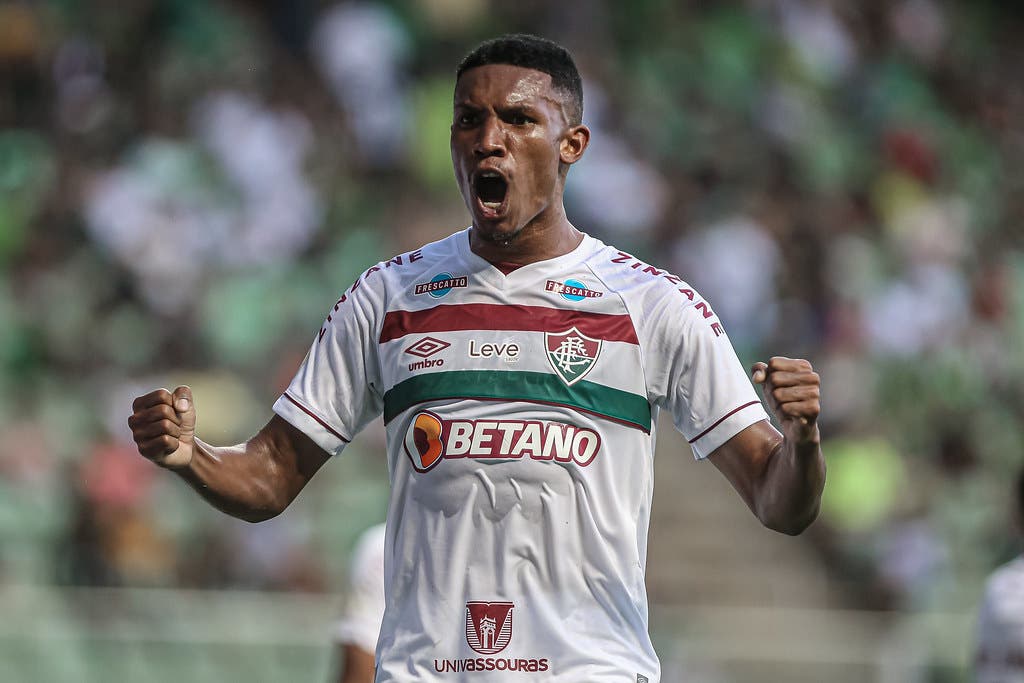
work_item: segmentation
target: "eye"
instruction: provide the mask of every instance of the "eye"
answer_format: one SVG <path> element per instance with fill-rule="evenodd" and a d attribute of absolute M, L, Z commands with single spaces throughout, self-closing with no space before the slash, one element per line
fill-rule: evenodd
<path fill-rule="evenodd" d="M 525 125 L 534 121 L 528 116 L 524 113 L 520 112 L 512 112 L 509 117 L 509 122 L 514 125 Z"/>
<path fill-rule="evenodd" d="M 476 114 L 471 112 L 456 113 L 455 122 L 458 127 L 470 127 L 475 125 L 477 118 Z"/>

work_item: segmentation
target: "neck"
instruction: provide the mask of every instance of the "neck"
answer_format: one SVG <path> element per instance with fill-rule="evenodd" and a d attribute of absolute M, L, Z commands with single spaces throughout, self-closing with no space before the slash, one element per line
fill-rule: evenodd
<path fill-rule="evenodd" d="M 564 212 L 564 208 L 559 203 L 557 213 L 548 216 L 538 215 L 507 241 L 484 236 L 475 226 L 470 230 L 470 248 L 474 253 L 490 262 L 524 265 L 557 257 L 570 252 L 578 246 L 583 238 L 583 234 L 570 223 Z"/>

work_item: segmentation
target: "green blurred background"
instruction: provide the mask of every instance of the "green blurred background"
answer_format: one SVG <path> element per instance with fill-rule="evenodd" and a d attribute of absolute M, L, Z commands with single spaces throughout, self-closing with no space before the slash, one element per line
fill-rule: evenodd
<path fill-rule="evenodd" d="M 830 473 L 821 519 L 794 540 L 762 530 L 712 467 L 696 464 L 666 424 L 659 445 L 649 573 L 653 627 L 667 681 L 967 681 L 974 615 L 985 575 L 1019 550 L 1009 511 L 1010 483 L 1024 460 L 1024 15 L 1013 3 L 928 0 L 685 2 L 418 0 L 408 2 L 0 0 L 0 622 L 0 681 L 328 680 L 333 667 L 331 623 L 341 606 L 349 553 L 360 531 L 384 516 L 387 487 L 381 427 L 372 426 L 275 521 L 251 526 L 211 511 L 185 485 L 136 456 L 125 423 L 133 396 L 156 386 L 192 385 L 206 440 L 237 443 L 263 424 L 337 295 L 369 264 L 464 227 L 468 219 L 451 176 L 448 137 L 454 65 L 478 40 L 511 31 L 535 32 L 570 46 L 583 73 L 592 147 L 570 174 L 566 205 L 576 226 L 687 279 L 712 301 L 745 364 L 775 354 L 808 357 L 823 376 L 823 432 Z"/>

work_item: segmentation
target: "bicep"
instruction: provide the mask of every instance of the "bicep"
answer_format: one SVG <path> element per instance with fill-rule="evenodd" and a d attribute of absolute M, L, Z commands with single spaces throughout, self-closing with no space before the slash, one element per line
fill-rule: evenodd
<path fill-rule="evenodd" d="M 772 453 L 783 443 L 783 436 L 765 419 L 750 425 L 733 436 L 711 453 L 708 458 L 730 483 L 751 509 L 755 511 L 755 497 L 759 486 L 766 472 Z"/>
<path fill-rule="evenodd" d="M 279 415 L 274 415 L 253 439 L 258 440 L 257 446 L 270 464 L 281 487 L 287 492 L 288 502 L 294 499 L 305 485 L 329 458 L 330 454 L 325 451 L 308 436 Z"/>

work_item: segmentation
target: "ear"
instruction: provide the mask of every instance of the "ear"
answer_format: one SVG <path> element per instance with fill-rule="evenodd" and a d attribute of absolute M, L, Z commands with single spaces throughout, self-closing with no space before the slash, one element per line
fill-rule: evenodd
<path fill-rule="evenodd" d="M 565 164 L 572 164 L 578 161 L 582 156 L 589 143 L 590 135 L 590 130 L 584 125 L 579 125 L 571 126 L 567 131 L 560 144 L 560 161 Z"/>

